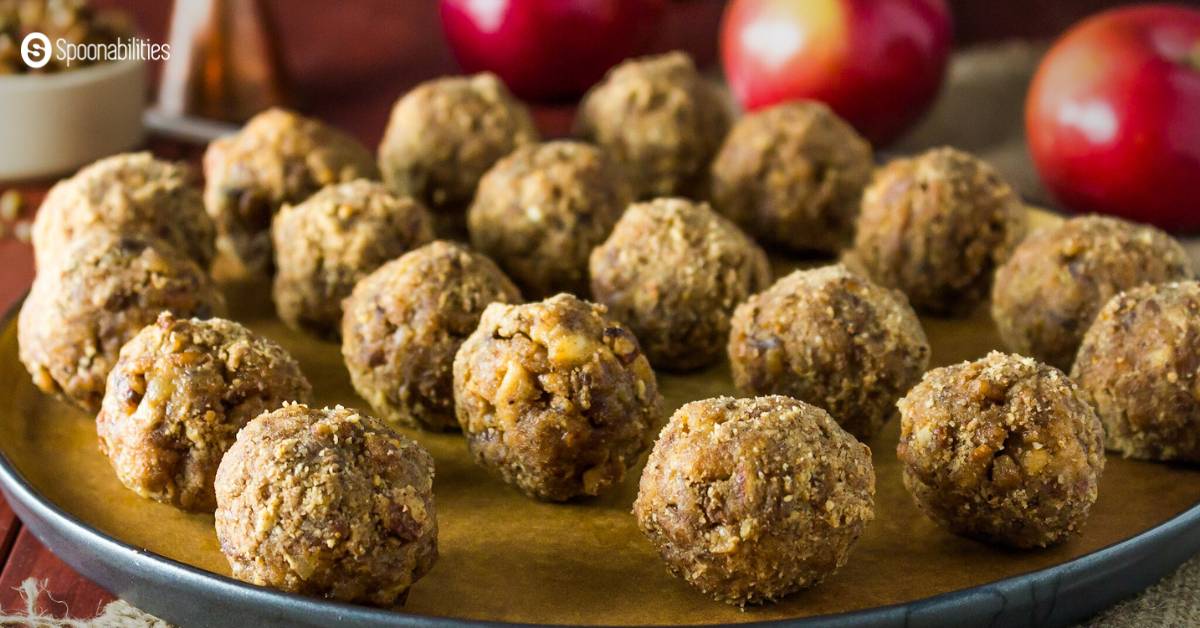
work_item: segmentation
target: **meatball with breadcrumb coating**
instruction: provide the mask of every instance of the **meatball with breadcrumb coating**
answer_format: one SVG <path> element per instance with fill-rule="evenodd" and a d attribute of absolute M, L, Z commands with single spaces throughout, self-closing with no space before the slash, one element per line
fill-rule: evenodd
<path fill-rule="evenodd" d="M 648 445 L 663 404 L 654 375 L 632 332 L 607 316 L 604 308 L 563 293 L 544 301 L 522 305 L 491 304 L 484 311 L 478 329 L 463 343 L 454 360 L 454 390 L 457 416 L 475 461 L 533 498 L 554 501 L 602 494 L 618 484 Z"/>
<path fill-rule="evenodd" d="M 435 461 L 421 445 L 393 431 L 378 420 L 343 407 L 318 409 L 299 404 L 290 404 L 257 417 L 241 430 L 217 471 L 215 524 L 218 540 L 235 578 L 257 585 L 339 601 L 393 608 L 405 602 L 409 588 L 431 569 L 437 557 L 437 521 L 432 490 Z"/>
<path fill-rule="evenodd" d="M 1064 370 L 1070 369 L 1082 338 L 1101 307 L 1118 293 L 1142 285 L 1191 279 L 1195 275 L 1188 254 L 1178 242 L 1160 230 L 1110 217 L 1092 215 L 1073 218 L 1055 227 L 1034 232 L 1018 246 L 1009 260 L 997 270 L 992 291 L 992 317 L 1006 346 L 1016 353 L 1027 355 Z"/>
<path fill-rule="evenodd" d="M 932 370 L 898 404 L 901 415 L 901 437 L 896 452 L 903 468 L 903 482 L 920 509 L 934 521 L 953 533 L 983 541 L 1023 549 L 1049 546 L 1079 534 L 1096 499 L 1105 461 L 1102 424 L 1079 388 L 1062 371 L 1025 357 L 992 352 L 982 359 Z"/>
<path fill-rule="evenodd" d="M 1107 448 L 1126 457 L 1162 461 L 1200 462 L 1200 282 L 1185 282 L 1141 286 L 1115 296 L 1102 309 L 1084 336 L 1071 374 L 1094 406 L 1104 426 Z"/>
<path fill-rule="evenodd" d="M 213 483 L 220 460 L 243 426 L 258 415 L 292 401 L 308 402 L 312 388 L 295 361 L 282 347 L 235 322 L 217 318 L 205 320 L 178 318 L 166 311 L 123 346 L 118 361 L 110 373 L 96 427 L 101 447 L 123 484 L 141 496 L 188 510 L 212 512 L 216 505 Z"/>
<path fill-rule="evenodd" d="M 639 527 L 656 548 L 671 572 L 718 601 L 741 606 L 773 601 L 819 583 L 843 566 L 874 513 L 875 477 L 870 450 L 842 429 L 824 410 L 789 397 L 771 396 L 747 399 L 715 398 L 689 403 L 677 410 L 659 436 L 641 477 L 639 492 L 633 508 Z"/>
<path fill-rule="evenodd" d="M 928 366 L 931 350 L 920 322 L 902 294 L 876 285 L 840 265 L 796 271 L 741 305 L 734 314 L 728 348 L 735 385 L 745 394 L 784 394 L 826 409 L 845 430 L 863 440 L 873 437 L 896 413 L 895 402 L 917 382 Z"/>

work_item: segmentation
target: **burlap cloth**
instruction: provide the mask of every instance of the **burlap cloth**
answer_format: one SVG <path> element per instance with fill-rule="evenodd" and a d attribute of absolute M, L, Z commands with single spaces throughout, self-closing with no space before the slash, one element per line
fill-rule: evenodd
<path fill-rule="evenodd" d="M 1044 47 L 1027 43 L 1013 43 L 960 52 L 952 63 L 946 88 L 928 118 L 888 153 L 895 154 L 915 152 L 931 146 L 951 145 L 976 153 L 994 164 L 1028 201 L 1034 204 L 1050 204 L 1039 183 L 1026 152 L 1023 129 L 1023 102 L 1029 79 Z M 1160 626 L 1200 626 L 1200 556 L 1187 561 L 1181 568 L 1138 596 L 1120 603 L 1085 623 L 1093 627 Z M 100 626 L 122 628 L 165 628 L 168 624 L 120 601 L 106 607 L 100 616 L 90 621 L 66 620 L 36 616 L 34 603 L 40 594 L 36 583 L 30 579 L 21 586 L 28 603 L 24 614 L 0 616 L 0 625 L 18 624 L 61 628 L 81 626 Z M 1200 257 L 1200 245 L 1189 243 L 1194 257 Z"/>

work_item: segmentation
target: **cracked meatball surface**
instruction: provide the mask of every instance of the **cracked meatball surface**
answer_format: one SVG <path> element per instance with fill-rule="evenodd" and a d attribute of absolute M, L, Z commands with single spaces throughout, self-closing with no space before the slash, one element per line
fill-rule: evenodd
<path fill-rule="evenodd" d="M 712 201 L 716 208 L 761 240 L 796 250 L 835 253 L 851 243 L 863 190 L 870 180 L 874 165 L 871 147 L 853 128 L 824 105 L 816 102 L 792 102 L 745 115 L 734 126 L 712 164 Z"/>
<path fill-rule="evenodd" d="M 483 313 L 478 329 L 463 343 L 454 360 L 454 389 L 457 417 L 477 462 L 533 498 L 554 501 L 602 494 L 620 482 L 648 444 L 663 404 L 653 372 L 631 331 L 607 316 L 604 308 L 563 293 L 541 302 L 522 305 L 491 304 Z"/>
<path fill-rule="evenodd" d="M 459 429 L 454 409 L 453 360 L 461 344 L 477 327 L 484 309 L 491 303 L 520 303 L 521 295 L 516 287 L 490 259 L 464 246 L 446 241 L 436 241 L 389 262 L 360 282 L 346 302 L 342 333 L 342 353 L 356 391 L 385 419 L 398 424 L 434 430 Z"/>
<path fill-rule="evenodd" d="M 1093 403 L 1104 425 L 1108 448 L 1130 458 L 1169 461 L 1200 462 L 1200 283 L 1189 281 L 1139 287 L 1117 295 L 1103 307 L 1083 339 L 1071 375 Z"/>
<path fill-rule="evenodd" d="M 74 240 L 94 229 L 157 237 L 176 247 L 204 269 L 208 269 L 215 256 L 215 226 L 205 211 L 202 195 L 192 170 L 183 164 L 155 159 L 149 152 L 116 155 L 99 160 L 53 186 L 38 211 L 32 229 L 32 236 L 38 268 L 43 268 L 62 255 Z"/>
<path fill-rule="evenodd" d="M 298 205 L 284 207 L 275 217 L 272 229 L 276 270 L 273 287 L 273 297 L 279 317 L 291 328 L 326 338 L 335 338 L 339 335 L 343 301 L 359 281 L 380 266 L 434 239 L 433 223 L 426 209 L 411 198 L 394 196 L 380 183 L 363 179 L 326 187 Z"/>
<path fill-rule="evenodd" d="M 242 429 L 217 471 L 215 527 L 221 548 L 236 579 L 289 592 L 390 608 L 404 602 L 410 587 L 430 570 L 437 558 L 437 524 L 432 487 L 435 461 L 424 448 L 371 417 L 341 407 L 318 409 L 294 403 L 257 417 Z"/>
<path fill-rule="evenodd" d="M 450 226 L 457 220 L 461 227 L 462 213 L 471 202 L 481 178 L 499 160 L 521 146 L 538 142 L 539 135 L 527 108 L 511 94 L 505 85 L 492 73 L 440 78 L 419 84 L 395 103 L 378 152 L 380 166 L 385 181 L 397 194 L 414 197 L 432 209 L 440 222 Z"/>
<path fill-rule="evenodd" d="M 100 409 L 106 378 L 124 344 L 144 327 L 154 322 L 161 311 L 168 310 L 179 316 L 204 318 L 225 313 L 225 300 L 206 272 L 187 256 L 162 240 L 95 230 L 79 238 L 63 254 L 62 258 L 38 274 L 20 312 L 18 325 L 19 355 L 39 390 L 64 398 L 92 414 Z"/>
<path fill-rule="evenodd" d="M 203 159 L 206 182 L 204 197 L 207 210 L 217 225 L 219 248 L 251 273 L 269 272 L 272 260 L 270 229 L 273 217 L 283 205 L 300 203 L 325 186 L 362 178 L 379 180 L 379 171 L 370 152 L 350 136 L 319 121 L 280 109 L 270 109 L 255 116 L 236 134 L 215 140 L 209 144 Z"/>
<path fill-rule="evenodd" d="M 901 436 L 897 449 L 905 485 L 923 512 L 953 533 L 992 543 L 1019 548 L 1045 547 L 1079 534 L 1096 499 L 1100 477 L 1104 467 L 1103 427 L 1081 390 L 1059 370 L 1024 357 L 993 352 L 981 359 L 932 370 L 898 404 L 901 415 Z"/>
<path fill-rule="evenodd" d="M 575 135 L 604 148 L 628 172 L 636 198 L 644 200 L 665 196 L 705 197 L 708 191 L 708 168 L 731 124 L 730 108 L 722 94 L 698 73 L 692 60 L 685 53 L 676 52 L 657 56 L 628 60 L 609 71 L 604 80 L 589 91 L 581 102 L 575 123 Z"/>
<path fill-rule="evenodd" d="M 742 606 L 777 600 L 795 591 L 818 584 L 845 564 L 853 547 L 874 515 L 875 476 L 869 449 L 843 430 L 824 410 L 789 397 L 773 396 L 747 399 L 717 398 L 688 403 L 676 411 L 660 434 L 641 477 L 640 488 L 633 510 L 642 531 L 652 542 L 672 573 L 719 601 Z"/>
<path fill-rule="evenodd" d="M 1102 306 L 1118 293 L 1142 285 L 1184 280 L 1194 278 L 1192 262 L 1179 242 L 1160 230 L 1114 218 L 1093 215 L 1073 218 L 1056 227 L 1034 232 L 1017 247 L 1009 260 L 997 270 L 992 291 L 992 316 L 1007 347 L 1014 352 L 1033 357 L 1064 370 L 1069 369 L 1084 334 Z"/>
<path fill-rule="evenodd" d="M 791 396 L 825 409 L 845 429 L 859 439 L 870 439 L 896 414 L 895 403 L 919 379 L 929 365 L 930 348 L 921 324 L 902 293 L 881 287 L 839 265 L 796 271 L 739 306 L 734 315 L 728 348 L 734 382 L 744 394 L 779 394 Z"/>
<path fill-rule="evenodd" d="M 1025 235 L 1027 219 L 1025 208 L 1012 188 L 987 164 L 977 158 L 952 148 L 938 148 L 914 157 L 897 159 L 878 170 L 864 194 L 853 249 L 847 261 L 879 284 L 902 290 L 917 311 L 937 315 L 966 315 L 975 309 L 988 295 L 995 270 Z"/>
<path fill-rule="evenodd" d="M 500 161 L 484 176 L 468 214 L 468 227 L 472 244 L 497 262 L 530 297 L 541 298 L 561 292 L 586 295 L 588 287 L 588 257 L 594 247 L 605 240 L 633 197 L 623 171 L 598 148 L 578 142 L 556 141 L 522 147 Z"/>
<path fill-rule="evenodd" d="M 683 199 L 659 199 L 630 206 L 609 238 L 592 252 L 590 263 L 592 297 L 607 306 L 614 317 L 630 326 L 653 365 L 662 369 L 689 370 L 717 362 L 728 336 L 733 309 L 752 294 L 769 286 L 771 275 L 767 255 L 733 223 L 715 213 L 706 203 L 696 203 Z"/>
<path fill-rule="evenodd" d="M 295 361 L 282 347 L 235 322 L 217 318 L 206 320 L 177 318 L 166 311 L 125 344 L 108 378 L 105 395 L 96 422 L 100 445 L 123 484 L 141 496 L 184 509 L 211 512 L 216 506 L 213 484 L 219 462 L 243 426 L 258 415 L 292 401 L 308 402 L 312 388 Z"/>

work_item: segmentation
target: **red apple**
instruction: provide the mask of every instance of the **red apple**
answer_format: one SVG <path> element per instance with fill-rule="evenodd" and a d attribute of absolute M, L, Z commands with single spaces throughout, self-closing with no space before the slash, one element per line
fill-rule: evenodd
<path fill-rule="evenodd" d="M 607 70 L 625 58 L 646 52 L 664 14 L 666 0 L 440 0 L 440 10 L 444 30 L 459 63 L 468 72 L 493 71 L 519 96 L 531 99 L 564 99 L 578 96 L 603 77 Z"/>
<path fill-rule="evenodd" d="M 1026 105 L 1026 129 L 1032 155 L 1044 183 L 1063 205 L 1079 212 L 1101 212 L 1152 223 L 1171 230 L 1200 230 L 1200 190 L 1191 187 L 1200 184 L 1200 11 L 1179 6 L 1155 5 L 1117 9 L 1088 18 L 1068 31 L 1049 51 L 1035 75 Z"/>
<path fill-rule="evenodd" d="M 750 111 L 786 100 L 811 99 L 823 101 L 877 145 L 886 144 L 908 128 L 929 108 L 941 85 L 952 41 L 951 15 L 943 0 L 733 0 L 726 9 L 721 32 L 721 50 L 725 72 L 732 90 L 744 108 Z"/>

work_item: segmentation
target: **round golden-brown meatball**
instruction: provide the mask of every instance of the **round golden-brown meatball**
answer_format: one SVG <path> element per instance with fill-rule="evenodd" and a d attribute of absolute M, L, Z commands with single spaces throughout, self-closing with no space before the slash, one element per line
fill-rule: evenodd
<path fill-rule="evenodd" d="M 270 229 L 273 216 L 283 205 L 300 203 L 325 186 L 362 178 L 379 179 L 379 172 L 371 153 L 353 138 L 321 122 L 281 109 L 271 109 L 255 116 L 236 134 L 215 140 L 207 148 L 203 161 L 206 182 L 204 197 L 207 210 L 218 228 L 218 247 L 252 273 L 262 273 L 270 268 L 272 260 Z"/>
<path fill-rule="evenodd" d="M 731 124 L 731 113 L 723 96 L 698 73 L 690 57 L 680 51 L 668 54 L 625 61 L 610 71 L 604 80 L 588 92 L 581 102 L 575 123 L 575 135 L 600 146 L 628 171 L 636 198 L 644 200 L 665 196 L 683 196 L 702 198 L 707 195 L 709 166 Z"/>
<path fill-rule="evenodd" d="M 385 182 L 398 194 L 413 197 L 432 209 L 443 225 L 453 225 L 456 219 L 461 227 L 462 213 L 471 201 L 481 178 L 499 160 L 521 146 L 538 142 L 539 134 L 527 109 L 494 74 L 482 73 L 477 75 L 439 78 L 418 85 L 395 103 L 378 153 Z"/>
<path fill-rule="evenodd" d="M 901 414 L 901 436 L 896 452 L 902 465 L 904 483 L 922 511 L 940 525 L 957 534 L 997 544 L 1021 548 L 1045 547 L 1079 534 L 1096 499 L 1100 477 L 1105 463 L 1102 424 L 1078 387 L 1059 370 L 1024 357 L 993 352 L 981 359 L 933 370 L 897 404 Z"/>
<path fill-rule="evenodd" d="M 233 443 L 239 429 L 261 413 L 278 408 L 287 401 L 307 401 L 312 391 L 297 362 L 280 346 L 232 321 L 217 318 L 206 320 L 178 318 L 164 311 L 153 324 L 147 326 L 125 344 L 110 374 L 96 425 L 102 451 L 108 456 L 121 482 L 139 495 L 188 510 L 211 512 L 216 506 L 213 482 L 222 456 Z"/>
<path fill-rule="evenodd" d="M 1069 369 L 1083 336 L 1100 308 L 1116 294 L 1136 286 L 1189 279 L 1194 276 L 1191 261 L 1181 245 L 1161 230 L 1112 218 L 1092 215 L 1073 218 L 1056 227 L 1034 232 L 1017 247 L 1008 261 L 997 270 L 992 291 L 992 316 L 1007 347 L 1014 352 L 1036 358 L 1061 369 Z"/>
<path fill-rule="evenodd" d="M 357 282 L 383 264 L 433 239 L 433 223 L 426 209 L 409 197 L 395 197 L 380 183 L 364 179 L 326 187 L 298 205 L 283 207 L 275 217 L 272 229 L 276 271 L 273 287 L 273 295 L 278 315 L 289 327 L 327 338 L 336 338 L 340 331 L 342 300 L 350 294 Z"/>
<path fill-rule="evenodd" d="M 206 271 L 215 257 L 215 230 L 212 220 L 205 212 L 202 195 L 192 172 L 186 165 L 156 159 L 148 152 L 116 155 L 102 159 L 82 169 L 72 177 L 60 181 L 50 190 L 36 215 L 32 230 L 32 237 L 38 266 L 43 267 L 60 257 L 73 240 L 94 229 L 107 229 L 115 232 L 155 236 L 178 248 Z"/>
<path fill-rule="evenodd" d="M 120 348 L 144 327 L 154 322 L 164 309 L 180 317 L 204 318 L 225 313 L 225 300 L 206 272 L 187 256 L 162 240 L 132 235 L 120 235 L 107 230 L 94 230 L 80 237 L 62 253 L 62 258 L 40 271 L 21 310 L 18 333 L 20 358 L 38 388 L 49 394 L 55 394 L 92 413 L 99 410 L 108 373 L 117 360 Z"/>
<path fill-rule="evenodd" d="M 876 285 L 838 264 L 810 270 L 797 270 L 739 306 L 733 318 L 728 348 L 734 382 L 742 392 L 752 395 L 777 394 L 792 396 L 827 410 L 841 426 L 859 439 L 871 439 L 896 413 L 895 402 L 917 382 L 928 366 L 931 349 L 918 319 L 902 294 Z"/>
<path fill-rule="evenodd" d="M 673 573 L 716 600 L 741 606 L 777 600 L 795 591 L 818 584 L 845 564 L 854 545 L 874 515 L 875 476 L 869 449 L 839 427 L 824 410 L 789 397 L 773 396 L 746 399 L 716 398 L 687 403 L 673 415 L 656 442 L 643 472 L 634 510 L 639 525 Z"/>
<path fill-rule="evenodd" d="M 963 315 L 975 309 L 988 294 L 995 269 L 1004 262 L 1025 233 L 1027 217 L 1020 199 L 989 165 L 972 156 L 950 148 L 938 148 L 914 157 L 897 159 L 878 170 L 864 194 L 853 250 L 847 261 L 881 285 L 901 289 L 917 311 L 937 315 Z"/>
<path fill-rule="evenodd" d="M 663 403 L 652 371 L 631 331 L 606 316 L 604 308 L 563 293 L 544 301 L 523 305 L 491 304 L 484 311 L 478 329 L 461 345 L 453 365 L 456 413 L 475 461 L 532 497 L 555 501 L 601 494 L 620 482 L 648 444 Z"/>
<path fill-rule="evenodd" d="M 631 205 L 608 239 L 592 252 L 590 263 L 592 297 L 607 306 L 614 317 L 630 326 L 652 363 L 661 369 L 684 370 L 706 366 L 718 360 L 728 337 L 732 313 L 739 303 L 770 284 L 770 268 L 765 253 L 732 223 L 714 212 L 708 205 L 674 197 Z"/>
<path fill-rule="evenodd" d="M 587 295 L 587 265 L 590 252 L 606 238 L 633 197 L 624 174 L 599 148 L 578 142 L 556 141 L 522 147 L 498 162 L 483 178 L 468 214 L 468 226 L 472 244 L 503 267 L 530 297 L 540 298 L 562 292 Z"/>
<path fill-rule="evenodd" d="M 371 417 L 341 407 L 318 409 L 296 403 L 259 416 L 244 427 L 220 464 L 216 479 L 217 509 L 215 515 L 216 537 L 236 579 L 285 591 L 342 601 L 388 607 L 404 603 L 411 585 L 428 572 L 437 558 L 437 523 L 432 490 L 434 460 L 424 448 Z"/>
<path fill-rule="evenodd" d="M 1127 457 L 1167 461 L 1200 462 L 1200 284 L 1196 281 L 1142 286 L 1117 295 L 1102 308 L 1083 338 L 1071 375 L 1091 401 L 1104 425 L 1107 447 Z"/>
<path fill-rule="evenodd" d="M 853 128 L 824 105 L 816 102 L 792 102 L 745 115 L 734 126 L 712 164 L 712 201 L 716 208 L 761 240 L 801 251 L 838 252 L 851 242 L 863 190 L 869 181 L 874 165 L 871 147 Z"/>
<path fill-rule="evenodd" d="M 383 419 L 399 424 L 433 430 L 459 429 L 453 398 L 453 358 L 464 340 L 476 329 L 484 309 L 491 303 L 520 303 L 521 295 L 516 287 L 490 259 L 459 244 L 438 240 L 386 264 L 359 282 L 345 304 L 342 332 L 342 353 L 355 389 Z"/>

